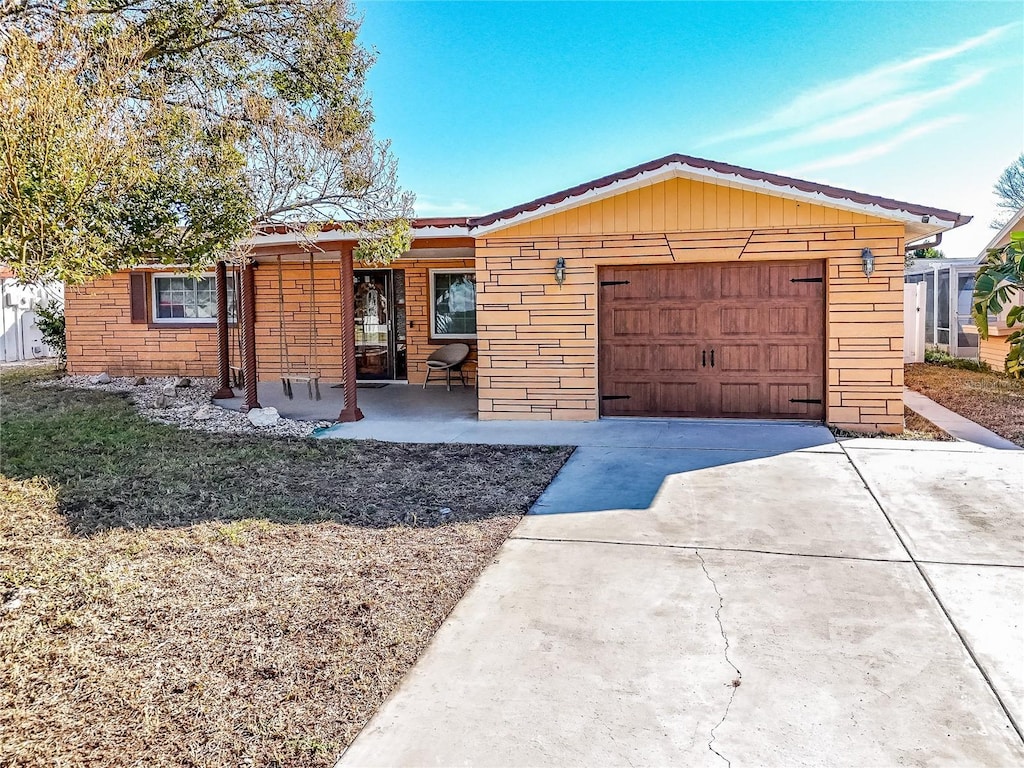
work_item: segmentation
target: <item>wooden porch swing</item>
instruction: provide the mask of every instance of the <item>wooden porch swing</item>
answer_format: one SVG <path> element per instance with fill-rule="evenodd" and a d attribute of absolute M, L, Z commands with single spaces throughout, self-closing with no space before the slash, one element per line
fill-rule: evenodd
<path fill-rule="evenodd" d="M 317 352 L 318 343 L 316 317 L 317 310 L 314 267 L 314 256 L 310 252 L 309 259 L 310 302 L 307 344 L 306 367 L 304 371 L 299 368 L 292 368 L 289 349 L 290 345 L 286 333 L 283 280 L 283 267 L 281 254 L 277 255 L 278 288 L 279 310 L 278 314 L 279 326 L 279 344 L 280 376 L 284 393 L 289 399 L 293 399 L 293 382 L 306 382 L 309 399 L 322 400 L 319 385 L 320 375 Z"/>

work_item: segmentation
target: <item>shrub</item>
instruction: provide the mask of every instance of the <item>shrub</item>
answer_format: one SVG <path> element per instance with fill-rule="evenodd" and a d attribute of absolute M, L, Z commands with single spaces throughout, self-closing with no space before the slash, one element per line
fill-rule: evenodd
<path fill-rule="evenodd" d="M 57 301 L 53 301 L 47 304 L 35 308 L 36 317 L 36 324 L 40 331 L 44 342 L 57 353 L 58 366 L 62 369 L 66 366 L 66 357 L 67 351 L 65 318 L 63 305 Z"/>
<path fill-rule="evenodd" d="M 965 358 L 960 358 L 952 356 L 946 352 L 936 348 L 932 348 L 925 351 L 925 362 L 960 369 L 981 372 L 990 372 L 991 368 L 987 363 Z"/>

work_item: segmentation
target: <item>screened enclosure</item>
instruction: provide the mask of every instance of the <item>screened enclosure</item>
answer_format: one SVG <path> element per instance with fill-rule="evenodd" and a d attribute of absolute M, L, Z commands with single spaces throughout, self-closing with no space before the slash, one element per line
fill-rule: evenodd
<path fill-rule="evenodd" d="M 971 325 L 971 298 L 974 286 L 974 277 L 978 266 L 972 260 L 956 259 L 917 259 L 905 272 L 905 283 L 924 283 L 926 287 L 926 305 L 925 338 L 927 347 L 937 347 L 956 357 L 974 358 L 978 356 L 978 337 L 976 333 L 968 333 L 964 328 Z"/>

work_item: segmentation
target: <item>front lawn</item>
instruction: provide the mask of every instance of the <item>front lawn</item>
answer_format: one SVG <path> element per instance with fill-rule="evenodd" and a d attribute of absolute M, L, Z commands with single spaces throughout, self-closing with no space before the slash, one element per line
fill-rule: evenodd
<path fill-rule="evenodd" d="M 1012 379 L 1004 375 L 991 372 L 959 369 L 938 364 L 916 363 L 905 366 L 905 383 L 907 387 L 921 393 L 947 408 L 1024 447 L 1024 381 Z"/>
<path fill-rule="evenodd" d="M 19 765 L 330 765 L 406 672 L 449 611 L 570 454 L 567 448 L 411 445 L 208 434 L 146 422 L 121 397 L 89 391 L 33 388 L 22 373 L 0 379 L 0 439 L 0 763 Z"/>

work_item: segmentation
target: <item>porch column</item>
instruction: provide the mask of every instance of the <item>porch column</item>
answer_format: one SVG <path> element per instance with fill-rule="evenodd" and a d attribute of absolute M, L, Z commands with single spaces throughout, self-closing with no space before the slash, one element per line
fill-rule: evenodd
<path fill-rule="evenodd" d="M 255 325 L 255 279 L 254 275 L 255 263 L 249 258 L 241 268 L 241 306 L 240 311 L 242 326 L 241 352 L 244 383 L 244 402 L 240 410 L 244 413 L 252 409 L 261 407 L 257 397 L 257 375 Z"/>
<path fill-rule="evenodd" d="M 227 266 L 224 261 L 220 260 L 216 262 L 215 273 L 217 324 L 218 368 L 218 390 L 212 395 L 213 399 L 226 399 L 235 397 L 230 385 L 229 354 L 228 305 L 227 280 Z"/>
<path fill-rule="evenodd" d="M 342 335 L 341 354 L 344 400 L 344 406 L 336 421 L 341 423 L 359 421 L 364 417 L 357 403 L 357 392 L 355 356 L 355 317 L 353 247 L 352 243 L 345 243 L 342 248 L 341 257 L 341 271 Z"/>

